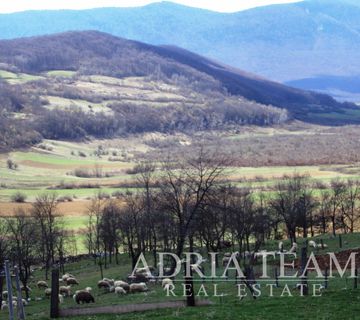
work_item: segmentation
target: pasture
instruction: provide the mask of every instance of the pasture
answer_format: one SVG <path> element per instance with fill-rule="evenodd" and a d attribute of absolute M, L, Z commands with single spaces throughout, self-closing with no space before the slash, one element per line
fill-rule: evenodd
<path fill-rule="evenodd" d="M 308 319 L 310 314 L 312 319 L 357 319 L 356 315 L 359 311 L 360 289 L 353 289 L 353 280 L 336 278 L 330 279 L 328 289 L 322 290 L 322 297 L 314 297 L 310 295 L 306 297 L 300 295 L 299 290 L 295 289 L 295 281 L 280 281 L 280 288 L 274 288 L 273 297 L 265 284 L 274 284 L 273 280 L 259 281 L 262 295 L 255 300 L 249 294 L 244 299 L 238 299 L 238 288 L 231 272 L 228 281 L 208 281 L 204 283 L 208 297 L 199 291 L 202 281 L 195 281 L 195 292 L 200 300 L 205 299 L 212 301 L 212 306 L 189 308 L 180 308 L 119 315 L 96 315 L 72 318 L 79 319 L 176 319 L 185 317 L 191 319 L 275 319 L 290 319 Z M 93 288 L 92 294 L 95 298 L 95 304 L 77 306 L 71 297 L 65 298 L 61 308 L 77 308 L 142 303 L 163 302 L 183 299 L 182 278 L 181 274 L 176 278 L 174 291 L 178 296 L 166 296 L 166 292 L 161 288 L 160 284 L 148 283 L 149 292 L 144 293 L 128 294 L 119 296 L 96 287 L 97 281 L 101 278 L 98 265 L 92 260 L 86 259 L 78 262 L 70 263 L 65 266 L 65 270 L 75 276 L 81 285 L 73 287 L 73 291 L 89 286 Z M 32 289 L 30 302 L 26 309 L 27 320 L 49 319 L 49 298 L 45 297 L 43 289 L 36 289 L 37 280 L 44 280 L 44 271 L 37 269 L 30 284 Z M 127 254 L 120 254 L 119 259 L 119 264 L 112 263 L 104 271 L 104 276 L 111 279 L 126 280 L 127 275 L 132 271 Z M 349 235 L 343 235 L 344 247 L 340 250 L 358 248 L 360 241 L 360 233 Z M 338 239 L 323 235 L 323 239 L 329 249 L 316 251 L 316 254 L 323 254 L 328 251 L 339 251 Z M 271 240 L 264 248 L 271 250 L 277 250 L 277 242 Z M 314 279 L 315 275 L 311 273 L 308 278 L 314 283 L 323 284 L 324 280 Z M 205 265 L 205 274 L 209 275 L 210 265 L 208 261 Z M 288 293 L 284 294 L 284 288 L 285 284 L 289 285 L 291 297 Z M 214 283 L 218 284 L 216 291 L 218 297 L 214 296 Z M 221 275 L 224 269 L 220 266 L 216 274 Z M 288 241 L 284 241 L 285 249 L 291 245 Z M 152 262 L 151 257 L 147 255 L 147 261 Z M 319 242 L 319 236 L 312 239 Z M 0 311 L 0 316 L 4 317 L 4 313 Z M 299 238 L 299 245 L 303 240 Z M 271 262 L 270 268 L 274 268 Z M 342 311 L 346 308 L 346 314 Z"/>

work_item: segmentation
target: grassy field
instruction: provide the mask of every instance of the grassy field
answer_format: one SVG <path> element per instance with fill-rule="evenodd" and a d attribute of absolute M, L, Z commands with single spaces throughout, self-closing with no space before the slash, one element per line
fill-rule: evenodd
<path fill-rule="evenodd" d="M 207 307 L 183 308 L 136 313 L 121 315 L 95 315 L 84 317 L 73 317 L 73 319 L 175 319 L 183 318 L 192 319 L 276 319 L 356 319 L 359 311 L 360 289 L 356 290 L 352 289 L 353 282 L 349 279 L 334 278 L 329 280 L 329 288 L 323 291 L 321 297 L 301 297 L 298 290 L 294 289 L 295 283 L 291 281 L 280 281 L 280 288 L 275 288 L 272 297 L 266 285 L 274 282 L 270 280 L 260 282 L 262 295 L 254 301 L 249 295 L 242 300 L 237 297 L 238 293 L 235 281 L 230 273 L 229 281 L 218 281 L 217 293 L 223 297 L 214 297 L 214 282 L 206 282 L 205 287 L 209 298 L 200 293 L 198 299 L 209 299 L 213 304 Z M 73 290 L 92 286 L 96 304 L 84 306 L 77 306 L 71 298 L 65 298 L 65 302 L 60 308 L 96 307 L 97 306 L 152 302 L 174 300 L 182 300 L 182 277 L 177 277 L 175 293 L 178 297 L 167 297 L 159 284 L 149 284 L 149 292 L 138 294 L 129 294 L 125 296 L 117 296 L 96 288 L 96 284 L 100 277 L 99 267 L 90 259 L 66 265 L 66 271 L 74 274 L 81 284 Z M 27 318 L 31 320 L 48 319 L 49 309 L 49 299 L 44 297 L 43 291 L 35 288 L 36 281 L 44 279 L 44 271 L 37 270 L 30 285 L 33 289 L 31 296 L 32 300 L 26 308 Z M 127 275 L 132 272 L 127 255 L 121 254 L 118 266 L 114 263 L 104 270 L 104 276 L 117 279 L 126 279 Z M 352 248 L 359 248 L 360 234 L 343 235 L 344 246 L 342 250 Z M 339 251 L 337 239 L 333 239 L 323 235 L 325 242 L 330 247 L 324 251 L 318 251 L 317 254 L 323 254 L 327 251 Z M 277 248 L 277 242 L 270 241 L 264 248 L 269 250 Z M 314 274 L 309 274 L 310 283 L 323 283 L 322 279 L 315 281 Z M 283 292 L 285 284 L 289 285 L 291 296 Z M 200 288 L 201 282 L 195 281 L 195 294 Z M 224 270 L 221 266 L 216 274 L 221 275 Z M 208 262 L 205 266 L 205 270 L 210 270 Z M 5 319 L 4 314 L 0 311 L 0 318 Z M 285 242 L 285 247 L 289 246 L 289 242 Z M 309 291 L 312 295 L 312 285 Z M 149 256 L 147 261 L 152 262 Z"/>

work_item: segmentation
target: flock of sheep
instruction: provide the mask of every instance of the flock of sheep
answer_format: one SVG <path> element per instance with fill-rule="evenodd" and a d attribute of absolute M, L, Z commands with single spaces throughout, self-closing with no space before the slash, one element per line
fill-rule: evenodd
<path fill-rule="evenodd" d="M 106 290 L 104 292 L 114 293 L 117 295 L 125 295 L 129 293 L 139 293 L 146 292 L 149 290 L 145 281 L 156 282 L 156 279 L 151 274 L 148 268 L 137 268 L 134 273 L 134 283 L 129 283 L 122 280 L 117 280 L 105 278 L 97 282 L 97 288 Z M 91 293 L 93 288 L 87 287 L 81 290 L 76 290 L 73 295 L 72 292 L 72 286 L 80 284 L 73 274 L 65 273 L 58 281 L 63 284 L 59 288 L 59 304 L 63 303 L 65 297 L 70 297 L 72 294 L 73 299 L 77 304 L 95 302 L 95 299 Z M 51 288 L 49 288 L 46 281 L 38 281 L 37 284 L 38 289 L 43 289 L 46 297 L 51 297 Z M 278 248 L 280 252 L 296 253 L 298 247 L 297 243 L 293 243 L 291 248 L 288 251 L 284 250 L 283 242 L 279 242 Z M 2 295 L 4 300 L 2 301 L 1 310 L 8 309 L 8 292 L 3 290 Z M 169 278 L 165 278 L 160 282 L 165 291 L 169 286 L 173 286 L 173 281 Z M 325 243 L 318 244 L 314 241 L 310 240 L 307 246 L 314 248 L 326 248 L 328 247 Z M 257 257 L 264 251 L 254 252 L 244 251 L 244 258 Z M 231 259 L 233 253 L 225 253 L 222 260 L 223 267 L 227 265 Z M 17 297 L 13 297 L 12 305 L 16 308 L 18 306 Z M 24 306 L 28 305 L 28 300 L 22 299 Z M 241 254 L 235 253 L 237 259 Z M 27 287 L 28 291 L 31 292 L 31 288 Z M 23 291 L 26 288 L 22 288 Z M 42 298 L 36 298 L 40 300 Z"/>
<path fill-rule="evenodd" d="M 72 274 L 66 273 L 58 281 L 63 284 L 59 288 L 59 302 L 60 304 L 64 302 L 64 298 L 72 296 L 74 301 L 79 304 L 95 302 L 95 298 L 92 294 L 92 287 L 87 287 L 81 290 L 76 290 L 72 295 L 72 286 L 79 285 L 78 280 Z M 104 292 L 114 293 L 117 295 L 125 295 L 129 293 L 139 293 L 146 292 L 149 290 L 145 282 L 139 282 L 129 283 L 125 281 L 105 278 L 97 282 L 97 288 L 106 290 Z M 51 290 L 46 281 L 40 280 L 36 285 L 38 289 L 44 290 L 45 297 L 51 297 Z M 135 270 L 135 279 L 149 278 L 149 271 L 147 268 L 139 268 Z M 7 290 L 2 292 L 3 298 L 1 309 L 3 310 L 8 308 L 8 304 L 7 300 L 8 296 Z M 173 285 L 173 281 L 169 278 L 164 278 L 161 283 L 165 290 L 168 286 Z M 13 296 L 13 306 L 17 308 L 17 298 Z M 28 305 L 28 301 L 23 298 L 23 304 L 24 306 Z M 150 277 L 150 281 L 156 281 Z M 27 289 L 31 292 L 31 287 Z M 42 298 L 38 298 L 35 300 L 39 300 Z"/>

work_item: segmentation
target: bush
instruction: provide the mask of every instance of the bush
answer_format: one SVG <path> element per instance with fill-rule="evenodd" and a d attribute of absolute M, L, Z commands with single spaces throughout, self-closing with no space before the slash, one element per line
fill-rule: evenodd
<path fill-rule="evenodd" d="M 19 203 L 23 203 L 25 202 L 27 197 L 24 193 L 18 192 L 17 192 L 11 196 L 11 201 L 14 202 Z"/>
<path fill-rule="evenodd" d="M 8 159 L 7 161 L 7 165 L 8 169 L 12 170 L 16 170 L 18 167 L 17 163 L 15 163 L 12 159 Z"/>

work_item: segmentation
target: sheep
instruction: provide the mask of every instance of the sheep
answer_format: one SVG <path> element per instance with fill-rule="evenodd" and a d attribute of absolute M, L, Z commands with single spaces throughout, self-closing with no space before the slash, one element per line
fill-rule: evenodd
<path fill-rule="evenodd" d="M 29 293 L 30 292 L 33 290 L 28 286 L 26 286 L 26 287 L 22 285 L 21 287 L 21 291 L 26 291 L 26 289 Z"/>
<path fill-rule="evenodd" d="M 134 283 L 130 285 L 130 292 L 133 293 L 140 292 L 144 292 L 148 291 L 148 289 L 145 283 L 143 282 L 139 283 Z"/>
<path fill-rule="evenodd" d="M 1 308 L 1 310 L 4 310 L 8 308 L 8 305 L 6 301 L 2 301 Z"/>
<path fill-rule="evenodd" d="M 81 290 L 77 290 L 75 291 L 75 295 L 83 291 L 89 292 L 89 294 L 92 290 L 92 288 L 90 287 L 86 287 L 85 289 Z"/>
<path fill-rule="evenodd" d="M 79 284 L 76 278 L 68 277 L 70 278 L 67 278 L 65 282 L 66 282 L 67 285 L 79 285 Z"/>
<path fill-rule="evenodd" d="M 77 304 L 84 303 L 88 303 L 92 302 L 95 303 L 95 300 L 93 296 L 89 292 L 85 291 L 82 291 L 76 295 L 75 296 L 75 300 Z"/>
<path fill-rule="evenodd" d="M 127 293 L 125 289 L 121 287 L 115 287 L 115 294 L 121 294 L 122 295 Z"/>
<path fill-rule="evenodd" d="M 2 294 L 3 298 L 6 299 L 8 298 L 8 291 L 3 291 Z"/>
<path fill-rule="evenodd" d="M 46 281 L 38 281 L 37 284 L 38 289 L 43 289 L 48 288 L 48 283 L 47 285 Z"/>
<path fill-rule="evenodd" d="M 115 287 L 114 286 L 110 286 L 109 289 L 110 294 L 111 293 L 115 292 Z"/>
<path fill-rule="evenodd" d="M 169 278 L 165 278 L 162 280 L 162 284 L 161 284 L 163 288 L 167 285 L 171 285 L 169 284 L 173 285 L 173 281 Z"/>
<path fill-rule="evenodd" d="M 297 245 L 298 244 L 294 242 L 292 245 L 291 250 L 290 248 L 289 253 L 295 253 L 296 252 L 298 247 Z"/>
<path fill-rule="evenodd" d="M 68 278 L 76 278 L 71 274 L 67 273 L 63 275 L 62 278 L 63 281 L 66 282 Z"/>
<path fill-rule="evenodd" d="M 228 263 L 230 261 L 230 257 L 223 257 L 222 261 L 222 265 L 225 267 Z"/>
<path fill-rule="evenodd" d="M 59 304 L 63 304 L 64 302 L 64 297 L 63 296 L 59 294 L 58 296 Z"/>
<path fill-rule="evenodd" d="M 129 284 L 127 282 L 119 280 L 120 281 L 115 281 L 114 284 L 115 287 L 122 287 L 125 291 L 129 292 L 130 288 Z"/>
<path fill-rule="evenodd" d="M 71 296 L 71 286 L 60 286 L 59 291 L 59 293 L 65 296 Z"/>
<path fill-rule="evenodd" d="M 317 248 L 318 246 L 315 241 L 311 240 L 308 242 L 309 247 Z"/>
<path fill-rule="evenodd" d="M 109 289 L 110 287 L 110 283 L 106 281 L 102 280 L 98 281 L 97 285 L 99 289 L 102 288 Z"/>
<path fill-rule="evenodd" d="M 283 252 L 284 248 L 283 247 L 283 243 L 281 240 L 278 245 L 279 252 Z"/>
<path fill-rule="evenodd" d="M 44 295 L 48 297 L 51 296 L 51 288 L 46 288 L 44 292 L 46 294 Z"/>
<path fill-rule="evenodd" d="M 27 306 L 28 305 L 28 301 L 25 299 L 21 299 L 23 306 Z M 18 299 L 15 295 L 13 298 L 13 303 L 15 300 L 16 304 L 16 306 L 18 302 L 17 299 Z"/>
<path fill-rule="evenodd" d="M 137 268 L 135 271 L 136 276 L 138 274 L 149 274 L 150 272 L 149 268 L 143 267 L 145 268 Z"/>
<path fill-rule="evenodd" d="M 114 284 L 114 279 L 102 278 L 104 279 L 102 280 L 108 282 L 112 287 Z"/>

